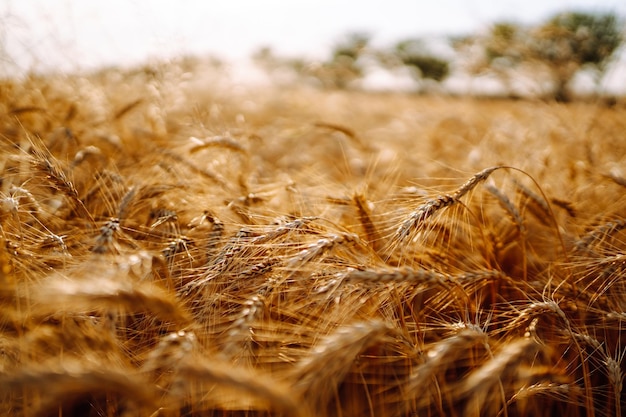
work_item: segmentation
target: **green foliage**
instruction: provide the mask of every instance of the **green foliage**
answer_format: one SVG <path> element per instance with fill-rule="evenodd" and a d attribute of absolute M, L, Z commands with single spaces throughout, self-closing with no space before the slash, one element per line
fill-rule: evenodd
<path fill-rule="evenodd" d="M 551 75 L 553 83 L 552 96 L 561 101 L 567 101 L 569 97 L 567 89 L 570 81 L 583 66 L 594 68 L 602 75 L 607 63 L 622 41 L 621 24 L 615 13 L 595 14 L 579 12 L 567 12 L 558 14 L 537 26 L 525 27 L 509 22 L 498 22 L 492 26 L 488 36 L 481 41 L 485 55 L 485 62 L 477 67 L 493 68 L 503 76 L 501 65 L 504 61 L 508 67 L 516 67 L 523 64 L 533 66 L 538 69 L 546 69 Z"/>
<path fill-rule="evenodd" d="M 335 45 L 332 51 L 332 60 L 335 61 L 345 59 L 356 61 L 361 55 L 370 42 L 370 37 L 367 33 L 355 33 L 347 34 L 346 38 Z"/>
<path fill-rule="evenodd" d="M 517 24 L 509 22 L 498 22 L 492 26 L 488 40 L 485 46 L 485 51 L 490 62 L 496 59 L 505 57 L 509 59 L 514 58 L 515 60 L 519 60 L 520 56 L 518 37 L 522 36 L 522 30 Z"/>
<path fill-rule="evenodd" d="M 622 41 L 618 19 L 614 14 L 597 15 L 575 12 L 570 12 L 556 15 L 532 33 L 532 41 L 530 51 L 533 56 L 555 65 L 560 65 L 565 62 L 572 62 L 580 66 L 587 64 L 599 67 L 603 66 Z"/>
<path fill-rule="evenodd" d="M 417 39 L 410 39 L 398 43 L 395 48 L 395 54 L 404 65 L 411 67 L 417 70 L 421 78 L 426 79 L 430 79 L 439 82 L 445 79 L 450 74 L 450 69 L 448 61 L 438 57 L 431 53 L 421 40 Z"/>

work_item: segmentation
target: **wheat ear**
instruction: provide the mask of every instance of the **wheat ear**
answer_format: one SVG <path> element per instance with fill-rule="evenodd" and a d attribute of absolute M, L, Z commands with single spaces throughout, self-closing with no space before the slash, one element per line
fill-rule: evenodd
<path fill-rule="evenodd" d="M 434 378 L 439 372 L 443 372 L 447 367 L 452 366 L 456 358 L 463 353 L 470 347 L 478 343 L 484 344 L 488 343 L 486 334 L 475 326 L 471 326 L 461 330 L 454 335 L 438 342 L 428 348 L 425 354 L 425 362 L 413 369 L 404 389 L 405 395 L 401 403 L 394 408 L 390 410 L 390 415 L 394 417 L 407 415 L 414 409 L 416 402 L 418 406 L 430 404 L 431 384 Z"/>
<path fill-rule="evenodd" d="M 270 407 L 275 410 L 285 412 L 290 416 L 299 417 L 309 417 L 310 414 L 306 405 L 299 401 L 299 396 L 285 384 L 275 379 L 250 369 L 234 366 L 228 362 L 190 357 L 176 368 L 179 384 L 188 385 L 192 382 L 207 384 L 214 384 L 218 387 L 227 387 L 235 390 L 240 394 L 269 402 Z M 247 398 L 240 398 L 244 404 Z"/>
<path fill-rule="evenodd" d="M 117 394 L 139 405 L 155 407 L 156 399 L 156 393 L 150 389 L 151 385 L 138 376 L 130 373 L 124 369 L 117 369 L 109 364 L 93 364 L 89 367 L 90 361 L 79 361 L 66 358 L 61 365 L 44 364 L 37 366 L 21 367 L 18 372 L 4 374 L 0 376 L 0 389 L 5 393 L 20 391 L 27 389 L 32 391 L 36 389 L 46 393 L 46 401 L 38 407 L 39 415 L 49 415 L 42 412 L 61 406 L 63 402 L 81 395 L 100 395 L 103 391 Z"/>
<path fill-rule="evenodd" d="M 576 251 L 580 251 L 588 249 L 597 242 L 609 237 L 614 234 L 626 228 L 626 221 L 622 219 L 615 219 L 599 226 L 584 235 L 575 244 Z"/>
<path fill-rule="evenodd" d="M 56 189 L 64 193 L 73 204 L 71 206 L 72 210 L 77 211 L 93 224 L 94 220 L 82 201 L 77 190 L 74 185 L 59 166 L 57 160 L 48 152 L 33 148 L 33 166 L 39 171 L 44 173 L 45 177 L 52 185 Z"/>
<path fill-rule="evenodd" d="M 453 205 L 457 203 L 460 199 L 474 188 L 480 183 L 484 181 L 495 171 L 505 167 L 501 166 L 494 166 L 483 170 L 475 174 L 452 194 L 441 195 L 424 203 L 411 213 L 408 217 L 398 228 L 395 233 L 393 240 L 401 242 L 410 234 L 411 230 L 417 229 L 421 224 L 440 210 Z"/>
<path fill-rule="evenodd" d="M 336 394 L 337 388 L 351 368 L 359 354 L 365 349 L 381 341 L 390 329 L 385 323 L 378 321 L 371 321 L 367 322 L 360 322 L 340 327 L 317 344 L 302 361 L 297 364 L 293 372 L 294 388 L 316 406 L 322 412 Z"/>
<path fill-rule="evenodd" d="M 469 398 L 464 415 L 471 415 L 474 410 L 481 410 L 485 411 L 492 410 L 498 403 L 498 399 L 495 394 L 489 396 L 502 382 L 502 378 L 511 379 L 515 379 L 519 365 L 520 358 L 526 355 L 534 356 L 536 350 L 538 346 L 532 339 L 526 338 L 522 338 L 507 343 L 493 358 L 471 373 L 463 382 L 459 388 L 454 390 L 454 395 L 460 398 Z M 506 405 L 506 399 L 502 398 L 501 404 Z"/>
<path fill-rule="evenodd" d="M 179 304 L 174 295 L 159 287 L 146 281 L 142 282 L 136 281 L 129 277 L 119 278 L 114 270 L 105 271 L 97 267 L 91 271 L 93 275 L 88 278 L 78 278 L 69 280 L 64 277 L 50 277 L 36 288 L 34 297 L 41 302 L 38 308 L 42 310 L 49 311 L 65 306 L 71 306 L 71 310 L 82 309 L 92 309 L 96 306 L 103 307 L 111 306 L 124 308 L 128 311 L 150 311 L 162 318 L 184 324 L 192 323 L 190 316 Z"/>

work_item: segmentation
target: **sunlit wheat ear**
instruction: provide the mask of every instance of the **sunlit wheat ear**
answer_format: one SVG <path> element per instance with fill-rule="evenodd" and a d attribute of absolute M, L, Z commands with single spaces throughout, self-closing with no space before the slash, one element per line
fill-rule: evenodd
<path fill-rule="evenodd" d="M 32 155 L 32 164 L 35 170 L 41 172 L 54 189 L 64 194 L 68 199 L 72 210 L 92 223 L 95 221 L 79 197 L 79 193 L 73 184 L 59 165 L 58 161 L 47 151 L 38 149 L 33 146 Z"/>
<path fill-rule="evenodd" d="M 252 244 L 258 244 L 270 242 L 289 233 L 300 230 L 313 221 L 317 220 L 317 217 L 301 217 L 303 218 L 298 218 L 280 225 L 276 227 L 265 233 L 255 237 L 249 242 Z"/>
<path fill-rule="evenodd" d="M 20 198 L 24 198 L 27 202 L 29 214 L 38 219 L 41 220 L 44 215 L 44 212 L 41 206 L 37 200 L 29 190 L 23 186 L 18 187 L 13 185 L 8 189 L 12 199 L 18 199 L 18 204 Z M 2 208 L 6 210 L 4 202 L 2 204 Z M 20 203 L 23 207 L 25 205 Z"/>
<path fill-rule="evenodd" d="M 199 288 L 211 281 L 224 276 L 226 271 L 234 264 L 238 263 L 238 259 L 245 250 L 249 247 L 249 243 L 252 238 L 252 232 L 246 228 L 242 228 L 224 244 L 216 255 L 209 260 L 206 266 L 206 271 L 198 278 L 190 282 L 181 289 L 181 294 L 188 295 Z"/>
<path fill-rule="evenodd" d="M 189 151 L 192 154 L 205 149 L 213 147 L 218 147 L 232 150 L 243 154 L 247 154 L 248 152 L 242 145 L 231 137 L 221 136 L 215 136 L 202 139 L 192 137 L 188 140 L 193 144 Z"/>
<path fill-rule="evenodd" d="M 93 363 L 70 359 L 65 359 L 60 363 L 31 364 L 9 374 L 0 375 L 0 389 L 5 393 L 28 393 L 26 400 L 35 400 L 38 392 L 43 400 L 33 411 L 33 415 L 46 415 L 52 410 L 57 409 L 61 406 L 72 407 L 73 403 L 83 401 L 89 401 L 108 393 L 136 405 L 144 407 L 154 407 L 156 403 L 156 393 L 151 388 L 151 384 L 128 369 L 124 369 L 108 363 Z"/>
<path fill-rule="evenodd" d="M 427 286 L 440 284 L 444 284 L 449 280 L 449 276 L 434 271 L 406 268 L 387 270 L 361 270 L 351 269 L 340 275 L 340 279 L 347 282 L 358 283 L 369 285 L 378 285 L 407 283 L 415 285 L 423 284 Z"/>
<path fill-rule="evenodd" d="M 308 263 L 313 261 L 337 247 L 344 245 L 356 244 L 360 243 L 358 236 L 346 233 L 337 233 L 339 234 L 334 234 L 327 238 L 320 239 L 316 242 L 311 244 L 306 248 L 302 250 L 295 256 L 286 261 L 286 267 L 291 270 L 295 271 L 302 267 Z"/>
<path fill-rule="evenodd" d="M 112 251 L 114 252 L 118 252 L 117 235 L 121 233 L 121 222 L 124 221 L 128 214 L 129 206 L 136 194 L 136 187 L 131 187 L 124 195 L 121 200 L 116 211 L 117 216 L 110 219 L 100 228 L 100 232 L 91 251 L 101 254 Z"/>
<path fill-rule="evenodd" d="M 115 261 L 109 259 L 110 265 L 103 264 L 106 261 L 94 262 L 88 269 L 75 271 L 68 277 L 60 274 L 49 277 L 42 283 L 33 289 L 33 298 L 40 303 L 35 307 L 43 312 L 66 308 L 70 311 L 75 311 L 99 309 L 120 309 L 130 312 L 150 312 L 163 320 L 171 321 L 185 325 L 192 323 L 190 316 L 177 300 L 175 295 L 147 281 L 142 281 L 129 275 L 127 268 L 134 268 L 129 263 L 135 262 L 134 259 Z"/>
<path fill-rule="evenodd" d="M 292 377 L 294 389 L 305 397 L 309 403 L 321 413 L 325 413 L 327 404 L 337 395 L 339 386 L 355 363 L 359 355 L 366 349 L 384 341 L 384 337 L 391 331 L 386 323 L 378 321 L 356 323 L 340 327 L 317 343 L 303 360 L 294 367 Z"/>
<path fill-rule="evenodd" d="M 480 183 L 484 181 L 495 171 L 505 167 L 499 166 L 495 166 L 483 170 L 477 173 L 473 176 L 465 183 L 454 192 L 450 194 L 441 195 L 433 199 L 429 200 L 410 213 L 408 217 L 397 229 L 392 239 L 392 242 L 403 242 L 410 234 L 414 230 L 420 227 L 425 221 L 444 208 L 449 207 L 455 204 L 465 195 L 473 189 Z"/>
<path fill-rule="evenodd" d="M 271 377 L 247 368 L 234 366 L 229 362 L 223 362 L 190 355 L 175 369 L 176 385 L 183 388 L 184 396 L 178 400 L 185 400 L 190 397 L 196 399 L 196 408 L 202 408 L 202 403 L 206 402 L 207 410 L 223 409 L 240 410 L 269 410 L 284 413 L 288 416 L 301 417 L 311 417 L 307 405 L 302 402 L 298 394 L 286 384 Z M 207 387 L 212 387 L 207 391 Z"/>
<path fill-rule="evenodd" d="M 454 395 L 463 398 L 469 398 L 464 415 L 481 415 L 478 411 L 486 412 L 490 415 L 494 414 L 507 402 L 508 398 L 502 398 L 502 393 L 498 388 L 503 381 L 506 386 L 513 385 L 515 380 L 521 378 L 518 374 L 520 360 L 524 357 L 532 360 L 538 347 L 531 339 L 523 338 L 505 344 L 492 358 L 470 374 L 462 383 L 458 390 L 454 389 Z"/>
<path fill-rule="evenodd" d="M 511 322 L 511 327 L 515 327 L 519 323 L 526 321 L 545 313 L 552 314 L 559 318 L 563 323 L 568 331 L 573 334 L 570 322 L 565 313 L 556 302 L 549 300 L 550 301 L 536 302 L 531 304 L 520 312 L 519 316 Z"/>

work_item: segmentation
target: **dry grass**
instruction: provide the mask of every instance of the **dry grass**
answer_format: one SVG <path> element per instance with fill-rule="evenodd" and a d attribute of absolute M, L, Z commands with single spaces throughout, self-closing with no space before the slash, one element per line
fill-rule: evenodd
<path fill-rule="evenodd" d="M 1 82 L 0 96 L 0 414 L 18 416 L 411 416 L 553 416 L 620 416 L 626 404 L 623 392 L 625 345 L 621 334 L 626 315 L 626 196 L 624 190 L 626 159 L 626 110 L 585 103 L 567 105 L 307 90 L 303 88 L 248 90 L 202 77 L 202 70 L 172 64 L 126 73 L 107 71 L 87 77 L 53 77 Z"/>

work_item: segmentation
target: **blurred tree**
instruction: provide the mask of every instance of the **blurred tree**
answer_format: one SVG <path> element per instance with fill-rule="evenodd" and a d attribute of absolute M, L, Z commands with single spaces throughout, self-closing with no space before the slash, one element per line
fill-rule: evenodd
<path fill-rule="evenodd" d="M 421 79 L 427 79 L 439 82 L 443 81 L 449 74 L 450 70 L 448 61 L 438 57 L 433 54 L 422 40 L 418 39 L 408 39 L 400 42 L 396 44 L 394 53 L 403 64 L 411 68 L 416 78 Z"/>
<path fill-rule="evenodd" d="M 419 90 L 423 92 L 431 92 L 440 91 L 440 84 L 450 73 L 450 62 L 445 58 L 443 58 L 442 49 L 447 51 L 450 47 L 446 40 L 446 45 L 438 43 L 437 39 L 429 40 L 417 38 L 411 38 L 396 43 L 392 48 L 377 50 L 373 54 L 378 64 L 384 68 L 393 71 L 399 68 L 408 68 L 410 76 L 418 83 Z"/>
<path fill-rule="evenodd" d="M 554 98 L 561 101 L 569 99 L 567 88 L 569 82 L 580 68 L 586 66 L 596 69 L 600 75 L 605 72 L 607 62 L 622 41 L 622 37 L 617 17 L 613 14 L 596 15 L 582 13 L 570 12 L 557 15 L 541 26 L 531 32 L 531 42 L 528 49 L 529 56 L 544 63 L 549 67 L 554 79 Z"/>
<path fill-rule="evenodd" d="M 577 12 L 566 12 L 558 14 L 537 27 L 524 27 L 508 22 L 500 22 L 493 25 L 487 36 L 477 41 L 484 47 L 482 58 L 473 62 L 470 67 L 474 73 L 487 69 L 491 70 L 502 77 L 506 85 L 510 88 L 510 74 L 518 67 L 533 67 L 535 71 L 545 70 L 550 76 L 552 87 L 551 96 L 558 101 L 566 101 L 570 100 L 569 83 L 580 69 L 587 68 L 595 70 L 599 80 L 606 70 L 606 65 L 622 41 L 622 36 L 620 22 L 615 14 L 593 14 Z"/>

